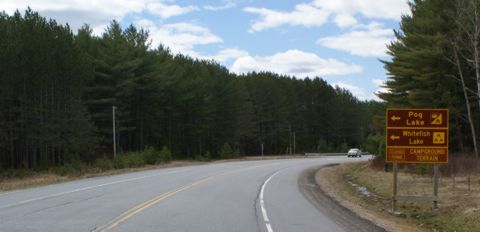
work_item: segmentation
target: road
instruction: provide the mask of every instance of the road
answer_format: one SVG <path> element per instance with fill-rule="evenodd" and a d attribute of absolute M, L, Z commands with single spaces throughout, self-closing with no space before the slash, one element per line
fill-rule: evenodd
<path fill-rule="evenodd" d="M 0 231 L 163 231 L 168 232 L 185 231 L 239 231 L 294 232 L 311 231 L 346 231 L 343 227 L 308 201 L 298 188 L 298 176 L 304 170 L 311 167 L 333 163 L 340 163 L 355 160 L 365 160 L 369 157 L 359 159 L 340 157 L 325 157 L 292 159 L 228 162 L 193 166 L 160 169 L 103 177 L 98 177 L 4 193 L 0 193 Z"/>

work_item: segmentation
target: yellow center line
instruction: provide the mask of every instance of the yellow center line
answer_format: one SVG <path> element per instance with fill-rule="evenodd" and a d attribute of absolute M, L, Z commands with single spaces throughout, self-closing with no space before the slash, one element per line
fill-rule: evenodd
<path fill-rule="evenodd" d="M 234 170 L 222 172 L 212 175 L 203 178 L 196 181 L 192 182 L 168 192 L 162 194 L 154 198 L 140 204 L 124 212 L 112 220 L 92 230 L 93 231 L 99 231 L 104 232 L 112 229 L 128 219 L 148 208 L 154 205 L 159 203 L 164 200 L 181 192 L 191 188 L 196 185 L 200 184 L 206 181 L 215 177 L 233 173 L 248 169 L 261 167 L 264 166 L 274 165 L 272 164 L 265 164 L 261 165 L 243 168 L 239 168 Z M 277 162 L 273 164 L 278 164 Z"/>

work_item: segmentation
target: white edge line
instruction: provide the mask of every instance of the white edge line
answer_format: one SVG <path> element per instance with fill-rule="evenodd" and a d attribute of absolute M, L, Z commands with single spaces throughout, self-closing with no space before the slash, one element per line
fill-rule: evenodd
<path fill-rule="evenodd" d="M 105 183 L 97 185 L 84 187 L 75 189 L 68 191 L 43 196 L 26 200 L 21 201 L 14 203 L 2 206 L 0 206 L 0 209 L 3 209 L 20 205 L 25 204 L 32 202 L 46 199 L 60 196 L 78 192 L 94 189 L 103 187 L 116 184 L 133 181 L 141 179 L 163 175 L 176 173 L 182 171 L 173 171 L 169 172 L 164 172 L 156 174 L 137 177 L 120 180 Z"/>
<path fill-rule="evenodd" d="M 268 216 L 265 206 L 264 195 L 265 188 L 266 186 L 272 178 L 280 172 L 281 171 L 278 171 L 273 174 L 263 183 L 259 196 L 261 210 L 264 221 L 265 224 L 268 232 L 273 232 Z"/>
<path fill-rule="evenodd" d="M 273 232 L 273 230 L 270 224 L 271 223 L 266 223 L 267 231 L 269 232 Z"/>

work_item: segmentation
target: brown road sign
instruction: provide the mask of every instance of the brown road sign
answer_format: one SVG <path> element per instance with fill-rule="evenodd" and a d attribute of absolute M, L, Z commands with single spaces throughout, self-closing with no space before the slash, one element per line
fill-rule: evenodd
<path fill-rule="evenodd" d="M 419 129 L 415 128 L 401 129 L 397 129 L 389 128 L 386 135 L 387 137 L 387 146 L 415 146 L 442 147 L 446 147 L 448 144 L 448 129 Z"/>
<path fill-rule="evenodd" d="M 386 162 L 411 163 L 448 163 L 448 109 L 387 109 L 386 118 Z"/>
<path fill-rule="evenodd" d="M 386 117 L 387 117 L 387 128 L 399 127 L 432 128 L 448 128 L 448 109 L 388 109 Z"/>

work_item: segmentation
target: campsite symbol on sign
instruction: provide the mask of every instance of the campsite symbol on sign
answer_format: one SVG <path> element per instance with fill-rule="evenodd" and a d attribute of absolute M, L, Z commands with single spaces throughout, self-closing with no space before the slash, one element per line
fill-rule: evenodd
<path fill-rule="evenodd" d="M 445 142 L 445 133 L 443 132 L 433 132 L 433 144 L 444 144 Z"/>
<path fill-rule="evenodd" d="M 442 114 L 435 114 L 435 113 L 431 115 L 432 119 L 432 120 L 431 124 L 434 125 L 441 125 L 442 123 Z"/>

